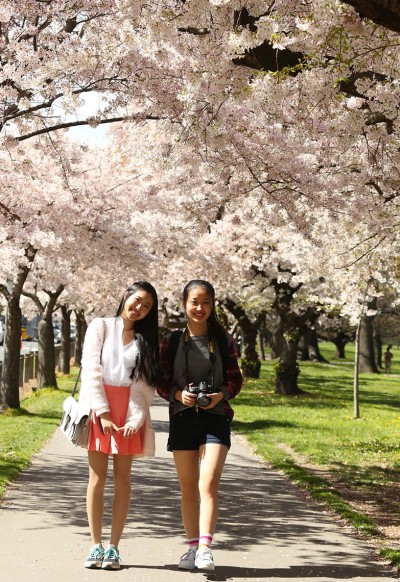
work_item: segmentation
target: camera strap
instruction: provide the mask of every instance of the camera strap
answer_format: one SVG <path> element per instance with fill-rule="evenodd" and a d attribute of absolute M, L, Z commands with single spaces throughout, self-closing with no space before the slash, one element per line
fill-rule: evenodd
<path fill-rule="evenodd" d="M 215 386 L 215 363 L 216 359 L 215 346 L 215 341 L 211 334 L 209 329 L 208 334 L 209 358 L 212 368 L 212 379 L 211 384 L 214 389 Z M 188 355 L 190 348 L 190 337 L 189 332 L 187 326 L 183 333 L 183 348 L 185 355 L 186 377 L 186 383 L 189 384 L 188 371 Z"/>

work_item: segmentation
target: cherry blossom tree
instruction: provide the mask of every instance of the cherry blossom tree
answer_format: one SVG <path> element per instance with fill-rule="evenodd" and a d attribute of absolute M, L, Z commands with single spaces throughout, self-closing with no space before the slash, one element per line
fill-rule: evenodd
<path fill-rule="evenodd" d="M 5 2 L 0 9 L 1 74 L 0 86 L 2 186 L 6 196 L 1 210 L 4 277 L 13 272 L 15 283 L 11 295 L 4 284 L 0 289 L 12 308 L 10 321 L 17 321 L 21 291 L 55 290 L 62 284 L 71 309 L 89 314 L 105 311 L 134 272 L 159 282 L 161 294 L 168 298 L 191 274 L 211 277 L 229 300 L 250 309 L 252 318 L 273 304 L 288 342 L 286 346 L 292 377 L 295 363 L 292 357 L 298 334 L 313 322 L 319 309 L 337 307 L 355 323 L 365 314 L 363 310 L 380 292 L 379 285 L 397 286 L 399 152 L 398 147 L 399 60 L 397 36 L 376 8 L 380 3 L 313 1 L 278 0 L 274 2 L 226 0 L 146 3 L 121 0 L 23 2 Z M 34 137 L 79 123 L 106 123 L 125 120 L 105 152 L 88 152 L 68 147 L 60 136 L 29 144 Z M 65 120 L 82 102 L 82 96 L 93 91 L 102 96 L 91 120 Z M 16 338 L 6 352 L 7 361 L 17 362 Z M 12 381 L 6 370 L 4 382 Z"/>

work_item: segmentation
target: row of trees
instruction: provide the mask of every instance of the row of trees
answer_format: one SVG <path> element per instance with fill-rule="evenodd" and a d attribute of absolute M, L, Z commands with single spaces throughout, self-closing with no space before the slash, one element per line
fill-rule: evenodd
<path fill-rule="evenodd" d="M 390 2 L 392 14 L 386 23 L 375 2 L 366 10 L 363 2 L 263 0 L 161 1 L 155 5 L 121 0 L 49 0 L 45 2 L 19 1 L 18 6 L 4 1 L 0 9 L 0 159 L 0 280 L 13 279 L 12 290 L 4 283 L 0 289 L 8 308 L 4 368 L 0 391 L 0 406 L 18 406 L 19 327 L 23 296 L 42 313 L 40 344 L 43 363 L 52 349 L 51 313 L 61 306 L 66 320 L 73 311 L 86 320 L 96 314 L 113 312 L 119 294 L 132 279 L 149 278 L 172 306 L 186 279 L 200 276 L 214 281 L 223 309 L 240 324 L 245 342 L 244 367 L 247 374 L 257 374 L 258 361 L 254 340 L 256 328 L 269 316 L 275 321 L 270 333 L 279 359 L 276 388 L 284 393 L 297 391 L 297 352 L 300 339 L 324 318 L 341 316 L 353 330 L 360 322 L 367 327 L 376 312 L 378 298 L 385 296 L 391 305 L 398 291 L 398 149 L 399 57 L 396 3 Z M 108 146 L 92 149 L 69 142 L 62 129 L 80 123 L 112 125 Z M 98 110 L 87 120 L 66 120 L 93 90 L 101 97 Z M 55 383 L 53 363 L 43 364 L 42 385 Z"/>

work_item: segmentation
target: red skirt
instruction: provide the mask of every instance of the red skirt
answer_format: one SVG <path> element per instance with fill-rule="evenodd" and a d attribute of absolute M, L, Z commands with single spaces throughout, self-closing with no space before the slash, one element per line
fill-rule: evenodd
<path fill-rule="evenodd" d="M 105 435 L 102 430 L 99 417 L 93 412 L 91 417 L 88 450 L 96 451 L 105 453 L 109 455 L 126 455 L 141 454 L 143 450 L 144 430 L 143 426 L 130 438 L 126 438 L 121 432 L 114 435 Z M 130 390 L 130 386 L 116 386 L 104 385 L 105 391 L 109 405 L 111 418 L 117 427 L 121 427 L 125 425 L 129 402 Z"/>

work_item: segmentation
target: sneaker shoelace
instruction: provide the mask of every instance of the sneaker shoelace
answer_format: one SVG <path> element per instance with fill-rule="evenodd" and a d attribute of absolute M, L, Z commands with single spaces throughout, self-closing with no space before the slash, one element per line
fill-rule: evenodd
<path fill-rule="evenodd" d="M 206 547 L 204 548 L 202 548 L 199 552 L 199 557 L 202 559 L 207 559 L 213 561 L 213 556 L 211 551 L 210 548 Z"/>
<path fill-rule="evenodd" d="M 104 550 L 103 549 L 99 547 L 95 547 L 92 551 L 90 556 L 96 559 L 102 558 L 104 554 Z"/>
<path fill-rule="evenodd" d="M 114 548 L 110 548 L 106 550 L 104 558 L 114 560 L 121 561 L 118 551 Z"/>

